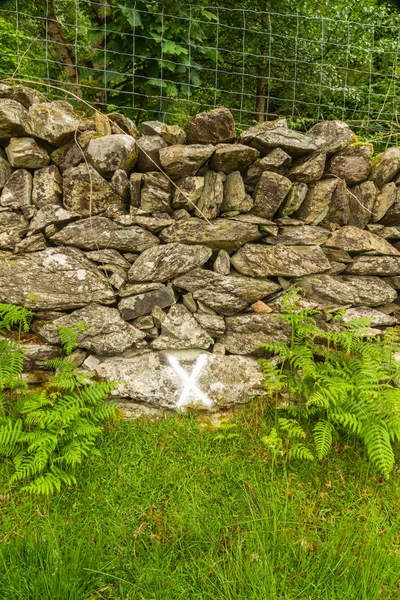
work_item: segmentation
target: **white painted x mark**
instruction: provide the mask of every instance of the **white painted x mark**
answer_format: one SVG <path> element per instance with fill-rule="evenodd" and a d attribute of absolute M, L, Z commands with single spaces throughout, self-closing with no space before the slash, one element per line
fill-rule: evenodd
<path fill-rule="evenodd" d="M 179 400 L 177 404 L 177 408 L 184 406 L 190 403 L 189 397 L 192 392 L 196 396 L 196 400 L 201 400 L 202 403 L 207 406 L 211 406 L 213 402 L 205 393 L 200 390 L 197 384 L 197 379 L 207 362 L 207 354 L 203 354 L 198 357 L 191 375 L 188 374 L 181 366 L 177 358 L 173 356 L 168 356 L 168 359 L 172 367 L 181 378 L 185 384 Z"/>

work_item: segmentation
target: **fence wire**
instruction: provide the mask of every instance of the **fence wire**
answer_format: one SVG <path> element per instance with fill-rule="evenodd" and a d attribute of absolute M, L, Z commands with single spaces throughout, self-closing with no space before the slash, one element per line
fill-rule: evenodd
<path fill-rule="evenodd" d="M 367 132 L 400 130 L 398 119 L 400 27 L 332 18 L 214 6 L 186 5 L 174 10 L 160 4 L 142 1 L 119 3 L 109 0 L 64 0 L 56 3 L 49 0 L 11 0 L 0 6 L 0 77 L 32 78 L 67 89 L 100 107 L 121 111 L 137 120 L 149 118 L 178 122 L 199 111 L 223 105 L 231 109 L 239 126 L 246 127 L 259 121 L 285 115 L 304 128 L 321 119 L 340 118 Z"/>

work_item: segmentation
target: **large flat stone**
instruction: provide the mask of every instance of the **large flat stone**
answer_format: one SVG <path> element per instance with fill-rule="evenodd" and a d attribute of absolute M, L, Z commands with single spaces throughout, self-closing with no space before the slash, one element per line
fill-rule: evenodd
<path fill-rule="evenodd" d="M 185 145 L 177 145 L 171 146 L 161 149 L 159 154 L 161 165 L 168 175 L 175 180 L 190 176 L 194 176 L 200 168 L 211 156 L 215 152 L 215 147 L 210 144 L 204 145 L 198 144 L 194 144 L 189 146 Z"/>
<path fill-rule="evenodd" d="M 280 120 L 266 122 L 251 127 L 243 132 L 240 137 L 240 142 L 247 144 L 257 149 L 264 155 L 275 148 L 280 148 L 292 155 L 302 155 L 317 149 L 313 139 L 307 135 L 295 130 L 290 130 L 285 119 L 278 119 Z"/>
<path fill-rule="evenodd" d="M 231 262 L 238 272 L 251 277 L 263 277 L 274 276 L 295 277 L 315 273 L 320 273 L 330 269 L 330 264 L 325 255 L 319 246 L 280 246 L 272 247 L 260 245 L 246 244 L 235 255 L 231 257 Z"/>
<path fill-rule="evenodd" d="M 256 359 L 250 357 L 213 355 L 201 350 L 183 350 L 163 352 L 148 352 L 132 358 L 111 358 L 100 361 L 95 370 L 98 376 L 108 381 L 122 382 L 111 394 L 118 398 L 126 398 L 153 406 L 177 410 L 187 383 L 170 363 L 170 357 L 175 358 L 183 370 L 190 376 L 199 358 L 204 354 L 204 367 L 200 371 L 196 381 L 198 388 L 211 402 L 211 406 L 205 405 L 196 389 L 188 389 L 186 402 L 192 406 L 202 410 L 214 410 L 247 403 L 255 396 L 263 393 L 263 375 L 261 367 Z"/>
<path fill-rule="evenodd" d="M 322 150 L 329 155 L 331 155 L 342 150 L 350 144 L 356 142 L 357 138 L 350 128 L 345 122 L 337 120 L 327 121 L 322 121 L 313 126 L 307 133 L 307 135 L 314 143 L 318 150 Z"/>
<path fill-rule="evenodd" d="M 169 286 L 163 286 L 158 289 L 148 291 L 135 295 L 122 298 L 118 306 L 122 316 L 126 320 L 132 320 L 144 315 L 150 314 L 154 307 L 165 308 L 176 303 L 176 297 L 173 288 Z"/>
<path fill-rule="evenodd" d="M 26 124 L 26 129 L 29 134 L 37 138 L 45 140 L 51 144 L 60 146 L 72 138 L 77 131 L 80 121 L 74 112 L 72 106 L 66 102 L 60 101 L 54 101 L 34 104 L 30 107 Z"/>
<path fill-rule="evenodd" d="M 227 174 L 237 170 L 240 171 L 249 167 L 259 156 L 259 152 L 255 149 L 243 144 L 227 144 L 218 146 L 210 162 L 211 168 L 215 171 L 221 171 Z"/>
<path fill-rule="evenodd" d="M 400 275 L 400 256 L 359 256 L 355 258 L 353 264 L 346 268 L 346 273 L 352 274 L 363 275 L 395 276 Z"/>
<path fill-rule="evenodd" d="M 325 243 L 330 236 L 330 232 L 322 227 L 307 225 L 299 225 L 297 226 L 284 226 L 280 228 L 277 236 L 267 236 L 263 241 L 268 244 L 275 245 L 283 245 L 287 246 L 298 245 L 321 245 Z"/>
<path fill-rule="evenodd" d="M 171 349 L 186 349 L 195 348 L 208 349 L 214 343 L 213 339 L 197 321 L 191 313 L 181 304 L 175 304 L 170 309 L 166 317 L 161 325 L 161 335 L 151 343 L 151 347 L 156 350 Z"/>
<path fill-rule="evenodd" d="M 135 163 L 138 155 L 138 150 L 135 139 L 132 136 L 124 134 L 118 134 L 114 135 L 108 135 L 90 140 L 86 152 L 87 159 L 92 166 L 102 175 L 110 178 L 117 169 L 121 169 L 125 171 L 129 171 Z"/>
<path fill-rule="evenodd" d="M 335 231 L 326 243 L 327 247 L 335 248 L 350 252 L 370 252 L 375 254 L 390 255 L 399 255 L 398 250 L 387 241 L 367 231 L 351 226 L 345 226 Z"/>
<path fill-rule="evenodd" d="M 100 274 L 96 266 L 77 250 L 69 248 L 48 248 L 47 250 L 11 257 L 0 263 L 0 302 L 20 305 L 39 310 L 62 310 L 82 307 L 92 302 L 98 302 L 104 304 L 112 304 L 115 300 L 114 294 L 107 282 L 106 278 Z"/>
<path fill-rule="evenodd" d="M 279 341 L 284 342 L 288 342 L 290 338 L 290 329 L 286 322 L 279 315 L 273 314 L 243 314 L 226 318 L 226 334 L 218 339 L 218 342 L 223 344 L 230 353 L 243 355 L 250 354 L 261 355 L 266 353 L 261 345 Z"/>
<path fill-rule="evenodd" d="M 236 130 L 233 116 L 229 109 L 221 107 L 207 112 L 203 112 L 196 115 L 187 123 L 186 128 L 187 144 L 213 144 L 231 142 L 235 140 Z"/>

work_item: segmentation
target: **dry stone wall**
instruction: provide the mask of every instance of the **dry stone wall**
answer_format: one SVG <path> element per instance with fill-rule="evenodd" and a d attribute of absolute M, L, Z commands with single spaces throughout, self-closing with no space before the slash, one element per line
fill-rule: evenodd
<path fill-rule="evenodd" d="M 347 308 L 345 319 L 368 316 L 377 332 L 400 322 L 398 295 L 400 284 L 400 148 L 391 148 L 373 159 L 373 145 L 359 142 L 347 124 L 339 121 L 320 122 L 306 133 L 290 130 L 285 119 L 256 125 L 237 137 L 231 111 L 221 108 L 195 116 L 184 129 L 154 121 L 142 123 L 140 137 L 133 122 L 121 114 L 84 118 L 66 102 L 48 101 L 33 89 L 0 85 L 0 302 L 28 306 L 36 312 L 33 328 L 37 336 L 26 343 L 26 378 L 30 383 L 47 379 L 45 360 L 59 354 L 59 327 L 79 327 L 75 364 L 120 383 L 115 396 L 144 406 L 174 409 L 189 404 L 212 410 L 246 401 L 262 391 L 262 373 L 257 360 L 262 342 L 287 339 L 288 329 L 280 316 L 283 298 L 293 286 L 303 289 L 301 305 L 307 308 Z"/>

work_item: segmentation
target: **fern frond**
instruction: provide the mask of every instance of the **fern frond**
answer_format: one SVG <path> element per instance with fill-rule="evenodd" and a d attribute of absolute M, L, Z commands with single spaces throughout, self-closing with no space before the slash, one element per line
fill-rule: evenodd
<path fill-rule="evenodd" d="M 388 430 L 380 423 L 373 423 L 365 424 L 362 430 L 362 435 L 367 451 L 369 457 L 371 461 L 384 476 L 387 480 L 394 466 L 394 456 L 393 449 L 390 442 L 390 436 Z"/>
<path fill-rule="evenodd" d="M 331 423 L 325 420 L 321 420 L 314 426 L 313 432 L 314 442 L 318 459 L 320 460 L 329 454 L 332 444 L 332 439 L 333 427 Z"/>
<path fill-rule="evenodd" d="M 22 330 L 26 332 L 29 331 L 31 321 L 34 315 L 32 311 L 22 307 L 13 305 L 0 303 L 0 330 L 5 329 L 9 330 L 12 327 L 16 325 L 20 326 Z"/>
<path fill-rule="evenodd" d="M 311 451 L 303 444 L 299 443 L 292 446 L 288 452 L 288 460 L 294 459 L 307 460 L 313 461 L 315 458 Z"/>

